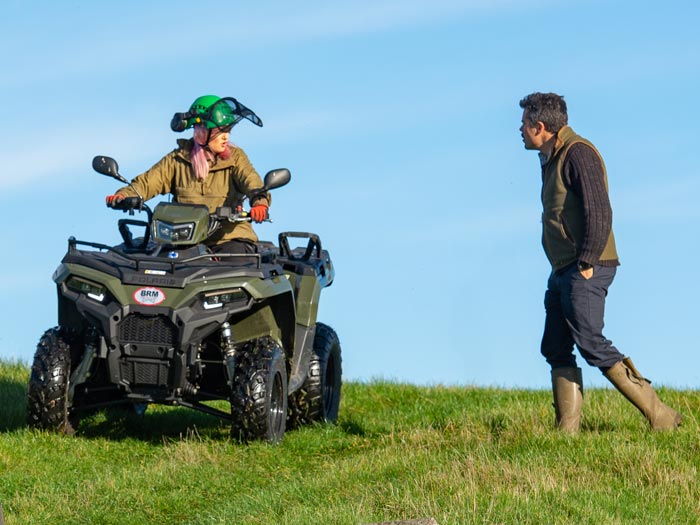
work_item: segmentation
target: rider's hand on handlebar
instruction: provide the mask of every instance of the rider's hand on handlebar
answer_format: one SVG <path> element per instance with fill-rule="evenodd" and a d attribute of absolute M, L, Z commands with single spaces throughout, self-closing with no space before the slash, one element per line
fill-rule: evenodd
<path fill-rule="evenodd" d="M 253 221 L 257 223 L 260 223 L 267 219 L 268 213 L 268 206 L 263 204 L 258 204 L 251 207 L 250 211 L 250 215 Z"/>
<path fill-rule="evenodd" d="M 106 204 L 108 207 L 112 207 L 124 199 L 124 196 L 118 193 L 116 193 L 112 195 L 108 195 L 106 198 Z"/>

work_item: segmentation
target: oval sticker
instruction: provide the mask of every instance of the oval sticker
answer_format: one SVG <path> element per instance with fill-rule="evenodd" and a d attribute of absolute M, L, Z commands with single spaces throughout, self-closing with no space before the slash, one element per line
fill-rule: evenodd
<path fill-rule="evenodd" d="M 160 289 L 153 287 L 146 287 L 138 289 L 134 292 L 133 297 L 136 302 L 142 305 L 149 306 L 154 306 L 162 303 L 165 299 L 165 293 Z"/>

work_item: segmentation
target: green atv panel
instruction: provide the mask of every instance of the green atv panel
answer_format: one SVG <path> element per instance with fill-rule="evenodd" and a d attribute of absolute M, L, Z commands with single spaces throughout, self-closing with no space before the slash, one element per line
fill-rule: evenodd
<path fill-rule="evenodd" d="M 294 337 L 293 316 L 273 314 L 272 306 L 283 312 L 294 312 L 293 289 L 287 276 L 283 274 L 267 279 L 252 279 L 245 277 L 209 279 L 204 275 L 181 288 L 153 286 L 124 285 L 118 277 L 107 275 L 95 269 L 71 263 L 62 263 L 54 274 L 54 279 L 64 296 L 71 293 L 67 280 L 78 277 L 97 288 L 102 287 L 121 305 L 121 312 L 114 311 L 111 316 L 116 322 L 117 316 L 124 317 L 134 310 L 147 314 L 150 310 L 155 316 L 167 309 L 175 311 L 179 322 L 186 323 L 192 318 L 191 309 L 204 306 L 206 300 L 218 292 L 243 291 L 240 309 L 246 312 L 246 316 L 234 316 L 232 325 L 236 340 L 243 341 L 269 336 L 280 343 L 291 356 L 294 350 Z M 231 314 L 230 310 L 222 309 L 220 317 L 211 316 L 212 322 L 224 323 Z M 94 301 L 95 309 L 103 307 L 98 301 Z M 91 306 L 90 300 L 83 303 Z"/>

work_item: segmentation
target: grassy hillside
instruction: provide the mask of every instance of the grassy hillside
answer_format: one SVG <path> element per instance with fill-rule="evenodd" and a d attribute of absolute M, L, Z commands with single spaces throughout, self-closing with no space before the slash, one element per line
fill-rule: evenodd
<path fill-rule="evenodd" d="M 661 390 L 661 396 L 686 416 L 681 431 L 657 435 L 647 431 L 642 416 L 614 390 L 587 391 L 583 433 L 573 438 L 553 432 L 550 392 L 472 388 L 424 388 L 388 383 L 346 384 L 337 426 L 320 426 L 289 432 L 278 448 L 259 443 L 245 446 L 230 441 L 226 425 L 217 419 L 181 408 L 150 407 L 144 418 L 118 411 L 97 414 L 83 421 L 75 438 L 27 430 L 24 425 L 24 392 L 28 371 L 24 365 L 0 362 L 0 498 L 7 525 L 72 523 L 91 524 L 354 524 L 432 517 L 441 525 L 480 523 L 547 524 L 568 523 L 698 523 L 700 512 L 700 435 L 696 418 L 700 402 L 700 392 Z"/>

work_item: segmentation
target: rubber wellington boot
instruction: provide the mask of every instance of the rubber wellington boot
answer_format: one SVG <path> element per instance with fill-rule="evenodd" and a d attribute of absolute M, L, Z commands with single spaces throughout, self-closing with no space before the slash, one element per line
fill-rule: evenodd
<path fill-rule="evenodd" d="M 627 399 L 641 411 L 648 421 L 652 429 L 656 431 L 672 430 L 681 424 L 682 418 L 677 412 L 660 401 L 650 382 L 641 375 L 629 358 L 625 358 L 606 371 L 604 375 Z"/>
<path fill-rule="evenodd" d="M 583 401 L 583 394 L 582 373 L 580 368 L 576 367 L 553 368 L 551 374 L 557 428 L 565 432 L 572 433 L 576 433 L 580 430 Z"/>

